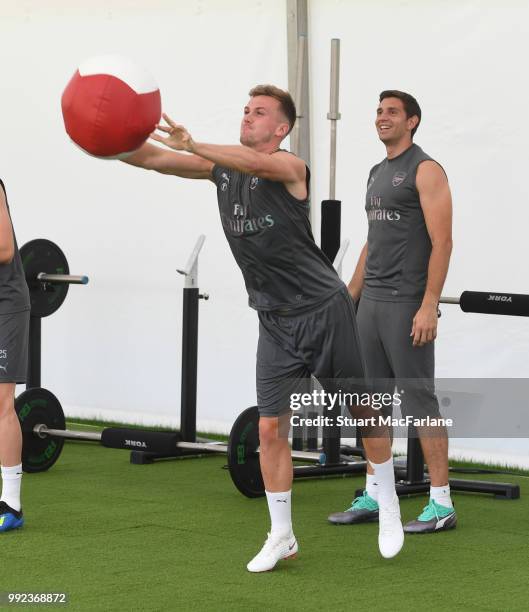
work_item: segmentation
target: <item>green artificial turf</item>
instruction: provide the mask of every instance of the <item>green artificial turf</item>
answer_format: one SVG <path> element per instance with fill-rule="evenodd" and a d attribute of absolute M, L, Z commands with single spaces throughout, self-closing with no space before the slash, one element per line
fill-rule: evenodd
<path fill-rule="evenodd" d="M 522 499 L 508 502 L 483 495 L 453 493 L 460 521 L 457 530 L 426 536 L 407 536 L 403 551 L 393 560 L 382 560 L 377 549 L 377 525 L 335 526 L 325 523 L 328 512 L 345 509 L 355 489 L 364 483 L 360 477 L 295 481 L 293 501 L 294 526 L 301 548 L 297 559 L 280 562 L 275 571 L 257 575 L 246 572 L 245 565 L 263 543 L 269 523 L 265 499 L 245 499 L 233 486 L 222 456 L 159 462 L 141 466 L 129 464 L 129 453 L 83 442 L 66 444 L 59 462 L 48 472 L 23 476 L 23 496 L 26 524 L 22 530 L 0 534 L 2 569 L 0 591 L 67 592 L 70 599 L 67 610 L 107 611 L 238 610 L 256 611 L 431 610 L 505 611 L 529 609 L 529 478 L 486 475 L 470 477 L 520 483 Z M 425 503 L 425 497 L 410 497 L 400 501 L 404 521 L 414 518 Z M 40 609 L 14 606 L 10 609 Z"/>

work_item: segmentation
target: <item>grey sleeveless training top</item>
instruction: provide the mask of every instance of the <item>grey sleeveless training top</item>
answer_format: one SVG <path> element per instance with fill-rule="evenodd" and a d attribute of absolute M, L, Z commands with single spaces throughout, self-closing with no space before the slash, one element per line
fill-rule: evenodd
<path fill-rule="evenodd" d="M 217 186 L 218 205 L 223 228 L 234 257 L 242 272 L 249 298 L 249 305 L 256 310 L 290 310 L 298 312 L 318 305 L 344 286 L 331 263 L 315 243 L 310 226 L 308 199 L 301 201 L 290 194 L 283 183 L 260 178 L 215 165 L 212 171 L 213 180 Z M 307 190 L 309 186 L 310 174 L 307 167 Z"/>
<path fill-rule="evenodd" d="M 0 264 L 0 315 L 16 313 L 30 309 L 30 303 L 29 292 L 15 235 L 13 229 L 13 236 L 15 248 L 15 252 L 14 257 L 11 262 L 4 264 Z M 5 188 L 3 183 L 0 179 L 0 186 L 5 192 Z M 9 213 L 9 208 L 6 194 L 6 203 Z"/>
<path fill-rule="evenodd" d="M 421 162 L 432 159 L 418 146 L 414 144 L 394 159 L 386 159 L 372 168 L 369 175 L 366 198 L 366 209 L 368 220 L 368 251 L 364 274 L 363 296 L 386 301 L 417 301 L 422 299 L 426 286 L 428 265 L 431 252 L 431 241 L 428 234 L 416 184 L 416 171 Z"/>

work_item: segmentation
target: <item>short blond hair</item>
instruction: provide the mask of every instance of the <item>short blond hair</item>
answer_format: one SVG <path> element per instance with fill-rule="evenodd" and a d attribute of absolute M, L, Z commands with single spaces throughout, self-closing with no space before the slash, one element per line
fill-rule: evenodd
<path fill-rule="evenodd" d="M 250 90 L 249 95 L 250 97 L 263 96 L 271 97 L 277 100 L 280 104 L 280 109 L 287 119 L 289 126 L 289 134 L 295 123 L 297 114 L 295 104 L 292 97 L 289 92 L 270 84 L 262 84 L 254 87 Z"/>

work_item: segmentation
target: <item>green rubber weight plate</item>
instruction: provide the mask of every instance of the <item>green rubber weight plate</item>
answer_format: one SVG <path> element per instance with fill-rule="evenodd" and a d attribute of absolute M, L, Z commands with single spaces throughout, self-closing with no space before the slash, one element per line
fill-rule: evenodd
<path fill-rule="evenodd" d="M 43 424 L 52 429 L 59 429 L 64 430 L 66 427 L 64 414 L 58 399 L 49 391 L 43 388 L 33 388 L 25 391 L 16 398 L 15 407 L 21 426 L 23 437 L 22 463 L 24 472 L 40 472 L 48 470 L 57 460 L 61 454 L 65 439 L 51 436 L 39 437 L 33 430 L 36 424 Z"/>
<path fill-rule="evenodd" d="M 31 309 L 31 315 L 35 317 L 45 317 L 54 313 L 63 303 L 67 294 L 69 285 L 67 283 L 55 284 L 39 282 L 36 275 L 43 272 L 49 274 L 69 274 L 69 269 L 66 257 L 60 248 L 54 243 L 46 239 L 36 239 L 27 243 L 20 248 L 20 253 L 27 283 L 30 291 Z"/>

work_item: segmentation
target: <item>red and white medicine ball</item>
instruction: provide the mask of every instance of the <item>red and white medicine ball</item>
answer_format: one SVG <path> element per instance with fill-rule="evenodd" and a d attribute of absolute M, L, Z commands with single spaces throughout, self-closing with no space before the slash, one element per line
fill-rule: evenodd
<path fill-rule="evenodd" d="M 66 132 L 79 147 L 91 155 L 106 158 L 123 158 L 138 148 L 144 143 L 161 118 L 161 99 L 158 87 L 150 73 L 126 58 L 118 56 L 102 56 L 92 58 L 82 63 L 71 79 L 63 93 L 61 103 Z"/>

